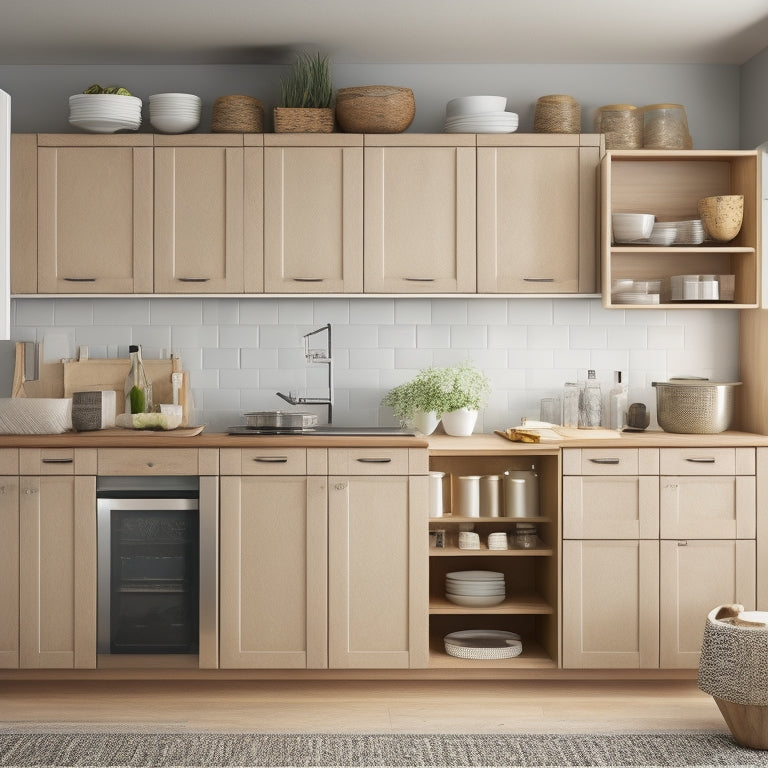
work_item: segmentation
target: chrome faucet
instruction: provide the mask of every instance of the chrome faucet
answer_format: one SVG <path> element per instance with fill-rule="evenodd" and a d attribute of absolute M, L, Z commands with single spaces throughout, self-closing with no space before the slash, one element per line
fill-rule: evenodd
<path fill-rule="evenodd" d="M 328 374 L 327 378 L 328 398 L 298 397 L 292 393 L 286 394 L 279 392 L 275 393 L 291 405 L 326 405 L 328 410 L 328 424 L 332 424 L 332 413 L 334 397 L 331 324 L 327 324 L 322 327 L 303 335 L 305 359 L 311 364 L 322 364 L 327 365 Z M 326 347 L 319 349 L 310 348 L 310 337 L 323 332 L 327 333 Z"/>

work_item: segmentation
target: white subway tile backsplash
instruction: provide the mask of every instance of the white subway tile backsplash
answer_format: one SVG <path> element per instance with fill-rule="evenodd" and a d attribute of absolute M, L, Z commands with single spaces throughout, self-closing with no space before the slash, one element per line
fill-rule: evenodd
<path fill-rule="evenodd" d="M 274 298 L 266 297 L 86 298 L 13 299 L 11 304 L 12 338 L 18 340 L 64 339 L 69 356 L 81 345 L 88 345 L 92 356 L 125 357 L 130 343 L 140 343 L 146 352 L 179 353 L 190 376 L 197 421 L 216 431 L 241 422 L 242 410 L 262 410 L 286 407 L 275 392 L 325 395 L 326 367 L 306 364 L 302 335 L 329 322 L 333 325 L 336 406 L 334 419 L 338 424 L 393 423 L 392 412 L 379 405 L 385 392 L 431 365 L 449 365 L 468 359 L 490 375 L 494 391 L 476 429 L 486 431 L 516 425 L 524 415 L 538 418 L 539 398 L 560 393 L 565 381 L 585 377 L 587 368 L 595 368 L 604 386 L 610 386 L 612 370 L 624 370 L 630 384 L 630 401 L 656 406 L 652 382 L 676 375 L 699 375 L 725 381 L 738 377 L 738 311 L 725 310 L 605 310 L 598 299 L 458 297 Z M 313 409 L 325 420 L 324 406 Z"/>

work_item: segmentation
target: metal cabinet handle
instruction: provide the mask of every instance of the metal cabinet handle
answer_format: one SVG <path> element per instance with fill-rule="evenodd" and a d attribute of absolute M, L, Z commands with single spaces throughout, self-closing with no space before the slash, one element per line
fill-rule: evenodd
<path fill-rule="evenodd" d="M 677 546 L 687 546 L 688 542 L 686 541 L 678 541 L 677 544 Z"/>
<path fill-rule="evenodd" d="M 524 277 L 522 281 L 529 282 L 544 283 L 548 283 L 555 282 L 555 278 L 549 277 Z"/>
<path fill-rule="evenodd" d="M 589 460 L 593 463 L 605 465 L 617 465 L 621 462 L 619 458 L 592 458 Z"/>
<path fill-rule="evenodd" d="M 297 282 L 323 282 L 325 278 L 315 277 L 294 277 L 293 280 Z"/>
<path fill-rule="evenodd" d="M 359 462 L 364 463 L 389 463 L 393 460 L 388 457 L 384 457 L 378 458 L 374 457 L 368 458 L 363 457 L 355 459 Z"/>
<path fill-rule="evenodd" d="M 288 459 L 287 457 L 281 456 L 268 457 L 256 457 L 252 460 L 256 462 L 267 463 L 287 463 Z"/>
<path fill-rule="evenodd" d="M 38 493 L 38 489 L 30 488 L 26 488 L 23 492 L 27 495 L 34 494 Z"/>
<path fill-rule="evenodd" d="M 405 277 L 404 280 L 414 282 L 434 282 L 436 278 L 422 277 Z"/>
<path fill-rule="evenodd" d="M 713 457 L 704 457 L 700 458 L 693 457 L 684 459 L 689 462 L 696 463 L 705 463 L 712 464 L 716 463 L 716 459 Z"/>
<path fill-rule="evenodd" d="M 42 461 L 43 464 L 72 464 L 74 460 L 71 458 L 43 458 Z"/>
<path fill-rule="evenodd" d="M 208 282 L 210 278 L 198 277 L 179 277 L 178 280 L 182 282 L 197 283 L 201 283 Z"/>
<path fill-rule="evenodd" d="M 63 277 L 64 281 L 73 282 L 95 282 L 97 278 L 89 277 Z"/>

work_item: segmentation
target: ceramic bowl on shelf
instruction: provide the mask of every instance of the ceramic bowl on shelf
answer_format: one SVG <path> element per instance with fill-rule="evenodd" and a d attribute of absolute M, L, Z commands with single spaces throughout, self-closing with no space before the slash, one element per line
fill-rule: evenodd
<path fill-rule="evenodd" d="M 154 128 L 160 132 L 174 134 L 189 132 L 196 129 L 199 125 L 201 112 L 201 98 L 193 94 L 175 93 L 153 94 L 149 98 L 150 122 Z"/>
<path fill-rule="evenodd" d="M 641 240 L 647 240 L 650 236 L 652 232 L 655 220 L 654 214 L 646 213 L 612 213 L 612 224 L 613 238 L 617 243 L 624 242 L 633 242 Z"/>
<path fill-rule="evenodd" d="M 446 118 L 451 119 L 459 116 L 474 115 L 482 113 L 487 113 L 502 112 L 506 109 L 507 103 L 507 98 L 502 96 L 478 95 L 472 96 L 458 97 L 448 101 L 446 107 Z"/>
<path fill-rule="evenodd" d="M 725 195 L 702 198 L 698 202 L 698 211 L 705 231 L 708 238 L 717 242 L 728 242 L 732 240 L 738 235 L 742 225 L 743 219 L 744 195 Z"/>

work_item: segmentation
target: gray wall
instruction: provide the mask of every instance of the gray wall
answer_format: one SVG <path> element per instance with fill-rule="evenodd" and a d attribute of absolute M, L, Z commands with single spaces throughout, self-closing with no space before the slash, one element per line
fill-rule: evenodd
<path fill-rule="evenodd" d="M 768 47 L 747 62 L 741 69 L 740 122 L 740 148 L 754 148 L 768 141 Z"/>
<path fill-rule="evenodd" d="M 663 101 L 684 104 L 696 149 L 730 149 L 739 147 L 739 67 L 732 65 L 543 65 L 539 64 L 493 65 L 348 65 L 334 65 L 334 87 L 381 84 L 412 87 L 416 100 L 416 117 L 409 131 L 430 133 L 442 131 L 445 102 L 455 96 L 484 93 L 508 96 L 508 108 L 520 114 L 520 132 L 531 132 L 535 102 L 539 96 L 554 93 L 569 93 L 582 104 L 582 131 L 591 132 L 595 108 L 604 104 L 629 103 L 639 106 Z M 80 92 L 94 82 L 123 85 L 146 101 L 149 94 L 172 91 L 192 92 L 202 96 L 204 108 L 200 131 L 209 132 L 212 103 L 217 96 L 238 92 L 255 96 L 263 102 L 269 114 L 278 101 L 280 76 L 288 71 L 287 67 L 271 65 L 212 66 L 202 65 L 145 65 L 63 66 L 41 65 L 37 66 L 0 66 L 0 87 L 10 93 L 13 99 L 12 124 L 13 132 L 66 132 L 72 130 L 68 123 L 68 95 Z M 151 130 L 145 108 L 143 131 Z M 266 128 L 271 131 L 271 118 Z"/>

